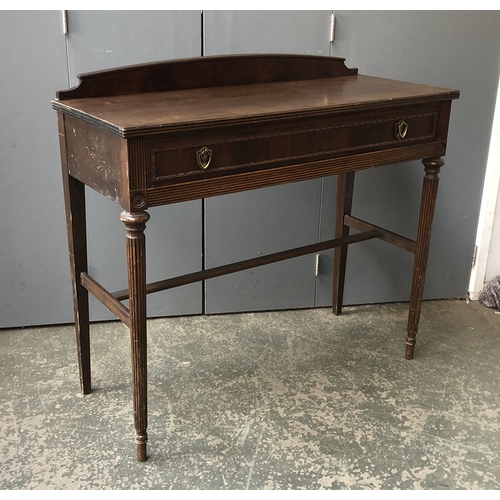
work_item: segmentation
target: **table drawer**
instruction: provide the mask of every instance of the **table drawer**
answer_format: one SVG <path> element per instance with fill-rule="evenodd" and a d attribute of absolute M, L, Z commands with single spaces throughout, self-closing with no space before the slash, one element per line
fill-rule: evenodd
<path fill-rule="evenodd" d="M 402 145 L 432 141 L 436 137 L 439 107 L 435 104 L 426 108 L 416 108 L 378 111 L 369 115 L 364 114 L 354 118 L 344 119 L 340 116 L 316 118 L 312 121 L 307 119 L 292 124 L 272 123 L 260 124 L 186 134 L 179 133 L 163 137 L 161 141 L 149 144 L 150 166 L 149 184 L 155 186 L 222 175 L 232 173 L 315 161 L 327 158 L 395 147 Z"/>

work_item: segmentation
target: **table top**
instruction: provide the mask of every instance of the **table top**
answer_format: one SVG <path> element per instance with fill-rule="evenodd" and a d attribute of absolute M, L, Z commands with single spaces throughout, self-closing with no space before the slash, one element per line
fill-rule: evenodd
<path fill-rule="evenodd" d="M 302 55 L 258 54 L 217 56 L 155 62 L 78 75 L 79 84 L 71 89 L 58 91 L 51 105 L 57 112 L 69 174 L 122 205 L 128 211 L 280 184 L 299 181 L 400 162 L 445 155 L 451 100 L 459 97 L 460 91 L 358 74 L 358 69 L 347 67 L 343 58 Z"/>
<path fill-rule="evenodd" d="M 356 74 L 327 78 L 220 86 L 212 87 L 137 93 L 99 97 L 91 97 L 51 101 L 54 109 L 72 115 L 124 137 L 183 129 L 199 128 L 209 125 L 229 125 L 262 119 L 293 118 L 297 116 L 313 116 L 335 112 L 345 112 L 394 105 L 414 104 L 459 98 L 459 92 L 455 90 Z"/>

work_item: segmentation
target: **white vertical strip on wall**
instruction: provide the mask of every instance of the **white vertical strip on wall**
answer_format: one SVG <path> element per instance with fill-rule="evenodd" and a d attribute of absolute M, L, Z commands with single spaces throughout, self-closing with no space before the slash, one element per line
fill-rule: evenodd
<path fill-rule="evenodd" d="M 469 299 L 477 300 L 484 284 L 497 274 L 500 274 L 500 251 L 490 248 L 493 242 L 497 242 L 498 247 L 500 243 L 500 124 L 500 76 L 499 81 L 487 164 L 476 239 L 476 258 L 472 266 L 469 287 Z M 487 268 L 490 275 L 494 267 L 497 271 L 491 276 L 487 276 Z"/>

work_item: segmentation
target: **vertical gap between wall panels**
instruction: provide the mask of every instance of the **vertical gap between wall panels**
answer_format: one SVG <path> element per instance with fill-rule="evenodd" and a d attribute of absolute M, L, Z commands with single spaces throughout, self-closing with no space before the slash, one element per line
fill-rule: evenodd
<path fill-rule="evenodd" d="M 317 242 L 321 242 L 321 234 L 322 214 L 323 210 L 324 188 L 324 178 L 321 178 L 320 187 L 319 206 L 318 229 L 317 238 Z M 334 31 L 335 24 L 334 11 L 332 10 L 330 15 L 331 17 L 329 37 L 329 56 L 331 57 L 333 53 L 333 49 Z M 318 285 L 318 281 L 320 277 L 320 266 L 321 264 L 317 262 L 314 289 L 313 305 L 316 307 L 317 301 Z M 320 252 L 316 258 L 319 258 Z"/>
<path fill-rule="evenodd" d="M 201 252 L 201 258 L 202 270 L 206 270 L 206 215 L 205 206 L 206 200 L 203 198 L 201 202 L 202 235 L 201 240 L 202 245 Z M 200 38 L 201 42 L 200 49 L 200 54 L 202 57 L 205 56 L 205 33 L 204 12 L 202 9 L 200 12 L 200 28 L 201 34 Z M 206 313 L 206 280 L 201 281 L 202 307 L 202 314 L 205 315 Z"/>
<path fill-rule="evenodd" d="M 69 48 L 69 40 L 68 17 L 68 10 L 62 10 L 62 17 L 63 31 L 65 43 L 66 66 L 67 68 L 68 88 L 71 88 L 71 76 L 70 71 Z"/>
<path fill-rule="evenodd" d="M 201 38 L 200 36 L 201 42 L 201 49 L 200 47 L 201 52 L 201 56 L 205 56 L 205 36 L 204 11 L 202 10 L 200 11 L 201 29 Z"/>
<path fill-rule="evenodd" d="M 329 56 L 331 57 L 333 54 L 333 46 L 335 34 L 335 19 L 334 12 L 332 9 L 331 14 L 330 26 L 329 39 Z"/>
<path fill-rule="evenodd" d="M 319 205 L 318 225 L 317 236 L 317 242 L 319 243 L 321 240 L 321 232 L 322 212 L 323 208 L 324 186 L 324 178 L 321 178 L 320 182 Z M 321 272 L 320 268 L 321 262 L 320 260 L 315 267 L 316 272 L 315 273 L 314 289 L 313 306 L 316 307 L 317 299 L 317 294 L 318 282 Z M 321 254 L 319 252 L 316 258 L 319 259 Z"/>

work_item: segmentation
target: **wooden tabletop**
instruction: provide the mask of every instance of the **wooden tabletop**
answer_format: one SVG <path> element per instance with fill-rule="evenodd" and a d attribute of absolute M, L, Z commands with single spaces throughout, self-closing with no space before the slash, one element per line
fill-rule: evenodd
<path fill-rule="evenodd" d="M 257 119 L 268 119 L 301 117 L 335 111 L 350 111 L 394 104 L 419 103 L 440 99 L 456 99 L 460 93 L 454 90 L 361 75 L 352 75 L 341 77 L 267 83 L 249 84 L 111 96 L 51 101 L 55 109 L 83 119 L 124 137 L 204 126 L 243 123 Z"/>

